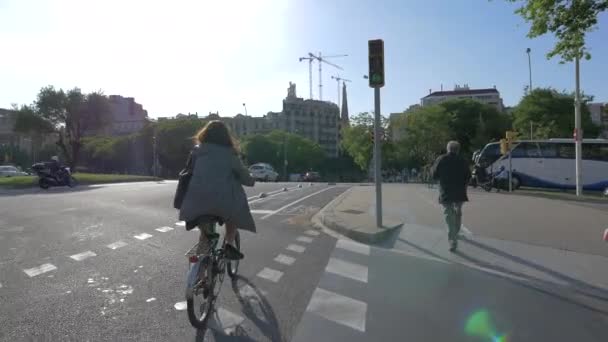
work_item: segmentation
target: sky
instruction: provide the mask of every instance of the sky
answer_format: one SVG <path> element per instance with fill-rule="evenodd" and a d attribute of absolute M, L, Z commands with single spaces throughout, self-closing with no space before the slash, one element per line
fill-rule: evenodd
<path fill-rule="evenodd" d="M 65 89 L 78 87 L 87 92 L 101 90 L 106 94 L 133 97 L 147 109 L 150 117 L 173 116 L 179 113 L 196 113 L 203 115 L 218 111 L 221 116 L 231 116 L 244 112 L 243 102 L 249 115 L 261 116 L 270 111 L 280 111 L 290 81 L 296 83 L 298 96 L 309 98 L 308 61 L 298 61 L 310 52 L 326 55 L 349 55 L 328 59 L 344 70 L 323 64 L 323 100 L 335 102 L 338 96 L 337 84 L 332 75 L 352 80 L 347 84 L 350 115 L 373 109 L 373 91 L 363 77 L 367 72 L 367 40 L 384 39 L 386 84 L 381 91 L 381 111 L 383 115 L 403 111 L 433 90 L 450 90 L 457 84 L 467 84 L 472 88 L 487 88 L 496 86 L 508 106 L 516 105 L 528 83 L 528 61 L 525 49 L 531 47 L 533 86 L 572 91 L 574 87 L 574 64 L 559 64 L 559 59 L 547 60 L 545 56 L 555 42 L 551 35 L 531 40 L 526 37 L 529 25 L 513 13 L 516 6 L 503 0 L 227 0 L 220 1 L 200 0 L 0 0 L 0 108 L 10 108 L 11 104 L 28 104 L 33 102 L 40 88 L 47 85 Z M 595 101 L 608 101 L 608 69 L 605 62 L 608 58 L 608 15 L 602 14 L 599 19 L 599 28 L 586 37 L 593 59 L 581 63 L 581 88 L 587 94 L 595 95 Z M 318 64 L 313 63 L 313 98 L 319 99 Z"/>

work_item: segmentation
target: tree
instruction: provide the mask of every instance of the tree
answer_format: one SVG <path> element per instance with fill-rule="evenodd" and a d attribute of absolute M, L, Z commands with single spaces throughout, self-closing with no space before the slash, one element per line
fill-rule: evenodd
<path fill-rule="evenodd" d="M 527 37 L 534 38 L 550 32 L 556 35 L 557 41 L 552 50 L 547 55 L 547 59 L 558 55 L 561 56 L 561 62 L 572 61 L 577 58 L 591 59 L 591 55 L 585 45 L 585 35 L 594 29 L 597 24 L 597 16 L 608 8 L 608 0 L 506 0 L 513 3 L 524 1 L 523 5 L 515 11 L 532 25 Z"/>
<path fill-rule="evenodd" d="M 194 135 L 207 123 L 195 117 L 184 117 L 158 122 L 155 128 L 157 152 L 159 161 L 165 171 L 166 175 L 177 175 L 184 167 L 189 153 L 192 149 L 194 145 Z"/>
<path fill-rule="evenodd" d="M 350 127 L 343 128 L 342 133 L 342 147 L 353 159 L 355 163 L 359 166 L 361 170 L 367 170 L 372 159 L 373 155 L 373 149 L 374 143 L 372 138 L 374 131 L 374 118 L 372 114 L 368 112 L 362 112 L 352 118 Z M 381 127 L 382 137 L 378 137 L 381 139 L 386 136 L 388 121 L 385 117 L 381 117 Z"/>
<path fill-rule="evenodd" d="M 450 140 L 451 136 L 449 124 L 451 119 L 444 107 L 436 105 L 423 107 L 413 110 L 407 117 L 407 125 L 405 138 L 398 143 L 397 147 L 410 166 L 417 167 L 421 167 L 432 163 L 437 156 L 445 149 L 446 142 Z"/>
<path fill-rule="evenodd" d="M 449 117 L 448 125 L 450 130 L 450 138 L 458 141 L 461 145 L 462 153 L 468 156 L 475 150 L 483 146 L 489 142 L 500 139 L 511 126 L 511 121 L 508 116 L 500 112 L 493 106 L 488 105 L 468 99 L 455 99 L 438 104 L 445 110 Z"/>
<path fill-rule="evenodd" d="M 562 138 L 571 136 L 574 128 L 574 123 L 572 119 L 572 109 L 574 106 L 574 95 L 562 92 L 549 88 L 538 88 L 533 91 L 522 98 L 520 102 L 513 112 L 514 120 L 514 128 L 519 132 L 521 136 L 528 136 L 530 131 L 530 124 L 532 123 L 534 138 Z M 584 137 L 590 138 L 594 138 L 598 136 L 600 129 L 597 125 L 593 124 L 588 108 L 584 104 L 592 98 L 588 96 L 583 96 L 583 105 L 581 107 L 581 119 Z"/>
<path fill-rule="evenodd" d="M 287 150 L 287 173 L 301 173 L 307 170 L 312 169 L 316 170 L 321 167 L 326 159 L 325 153 L 320 145 L 302 136 L 281 131 L 276 130 L 266 134 L 261 134 L 251 135 L 244 138 L 241 145 L 243 154 L 245 155 L 249 164 L 253 164 L 261 162 L 271 164 L 279 173 L 283 174 L 283 169 L 285 153 L 285 147 Z"/>
<path fill-rule="evenodd" d="M 41 89 L 34 104 L 30 106 L 23 106 L 19 111 L 15 128 L 18 132 L 35 132 L 42 133 L 55 132 L 59 134 L 57 144 L 65 156 L 70 167 L 75 168 L 82 148 L 82 140 L 85 132 L 97 130 L 109 124 L 110 116 L 108 99 L 100 91 L 87 94 L 83 94 L 80 89 L 75 88 L 65 92 L 61 89 L 57 90 L 52 86 L 48 86 Z"/>

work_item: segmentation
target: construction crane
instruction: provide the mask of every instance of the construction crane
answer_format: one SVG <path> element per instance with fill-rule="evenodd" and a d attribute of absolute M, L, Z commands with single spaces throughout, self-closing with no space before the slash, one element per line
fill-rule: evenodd
<path fill-rule="evenodd" d="M 317 56 L 312 53 L 308 53 L 309 57 L 314 59 L 318 61 L 319 67 L 319 100 L 322 100 L 322 64 L 325 63 L 336 68 L 340 70 L 343 70 L 343 68 L 326 60 L 327 58 L 344 57 L 349 56 L 345 54 L 343 55 L 322 56 L 321 52 L 319 52 Z"/>
<path fill-rule="evenodd" d="M 340 108 L 341 104 L 340 103 L 340 82 L 341 80 L 344 85 L 346 81 L 347 82 L 353 82 L 350 80 L 342 78 L 339 76 L 331 76 L 331 78 L 336 80 L 337 82 L 337 89 L 338 93 L 337 102 L 338 107 Z"/>
<path fill-rule="evenodd" d="M 299 60 L 301 62 L 304 60 L 308 60 L 309 62 L 309 87 L 310 97 L 309 97 L 312 101 L 313 97 L 312 82 L 312 63 L 314 60 L 314 58 L 310 57 L 300 57 Z"/>

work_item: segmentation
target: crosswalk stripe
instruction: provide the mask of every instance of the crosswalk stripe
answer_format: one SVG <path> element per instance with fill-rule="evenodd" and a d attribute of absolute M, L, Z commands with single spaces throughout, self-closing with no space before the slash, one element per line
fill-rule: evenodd
<path fill-rule="evenodd" d="M 272 269 L 266 267 L 256 275 L 259 277 L 270 281 L 275 282 L 275 283 L 279 281 L 283 274 L 283 272 Z"/>
<path fill-rule="evenodd" d="M 296 259 L 293 257 L 282 254 L 279 254 L 274 260 L 279 263 L 287 265 L 292 265 L 295 261 Z"/>
<path fill-rule="evenodd" d="M 133 237 L 140 240 L 144 240 L 149 238 L 153 236 L 153 235 L 145 233 L 141 233 L 143 234 L 136 235 Z"/>
<path fill-rule="evenodd" d="M 58 269 L 57 268 L 57 267 L 51 264 L 47 263 L 40 266 L 22 270 L 29 276 L 32 277 L 51 271 Z"/>
<path fill-rule="evenodd" d="M 326 267 L 326 272 L 333 273 L 345 277 L 367 283 L 368 279 L 368 268 L 365 266 L 349 262 L 334 258 L 330 258 L 330 259 Z"/>
<path fill-rule="evenodd" d="M 187 224 L 183 221 L 178 221 L 180 222 L 176 222 L 175 225 L 178 226 L 183 227 Z"/>
<path fill-rule="evenodd" d="M 306 248 L 303 246 L 295 244 L 289 244 L 286 249 L 291 251 L 299 253 L 303 253 L 304 252 Z"/>
<path fill-rule="evenodd" d="M 243 323 L 244 318 L 240 316 L 221 307 L 216 310 L 216 312 L 211 318 L 209 322 L 209 328 L 215 331 L 222 332 L 227 335 L 231 335 L 235 331 L 237 327 Z"/>
<path fill-rule="evenodd" d="M 157 228 L 154 230 L 161 232 L 167 232 L 173 230 L 173 228 L 171 227 L 166 226 L 164 227 Z"/>
<path fill-rule="evenodd" d="M 347 326 L 365 333 L 366 320 L 367 303 L 329 291 L 320 288 L 316 288 L 308 305 L 306 311 L 312 313 L 339 324 Z"/>
<path fill-rule="evenodd" d="M 317 236 L 321 234 L 317 231 L 313 230 L 307 230 L 305 233 L 305 234 L 313 236 Z"/>
<path fill-rule="evenodd" d="M 182 301 L 174 304 L 174 308 L 179 311 L 182 311 L 186 309 L 187 307 L 187 303 L 186 301 Z"/>
<path fill-rule="evenodd" d="M 338 248 L 365 255 L 370 255 L 370 246 L 366 245 L 356 242 L 350 240 L 340 239 L 336 244 L 336 248 Z"/>
<path fill-rule="evenodd" d="M 300 242 L 309 243 L 311 243 L 313 240 L 313 238 L 304 236 L 301 236 L 296 239 L 296 240 Z"/>
<path fill-rule="evenodd" d="M 81 261 L 91 257 L 97 256 L 95 255 L 97 254 L 91 251 L 87 251 L 85 252 L 84 252 L 76 254 L 70 256 L 70 258 L 77 261 Z"/>
<path fill-rule="evenodd" d="M 128 244 L 120 239 L 119 241 L 109 244 L 105 247 L 107 247 L 114 250 L 125 246 Z"/>

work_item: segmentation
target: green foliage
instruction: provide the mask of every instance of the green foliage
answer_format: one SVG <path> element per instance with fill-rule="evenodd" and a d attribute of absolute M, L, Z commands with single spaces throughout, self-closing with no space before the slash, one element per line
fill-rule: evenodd
<path fill-rule="evenodd" d="M 197 118 L 186 117 L 158 122 L 155 127 L 156 133 L 156 143 L 159 162 L 169 175 L 176 175 L 180 170 L 184 168 L 187 157 L 194 145 L 194 135 L 207 123 Z"/>
<path fill-rule="evenodd" d="M 440 154 L 453 134 L 450 130 L 450 117 L 443 106 L 436 105 L 418 108 L 407 115 L 407 125 L 405 138 L 398 143 L 398 148 L 409 164 L 414 167 L 418 167 L 432 163 L 435 158 Z"/>
<path fill-rule="evenodd" d="M 591 58 L 589 51 L 585 46 L 585 35 L 596 27 L 598 14 L 608 9 L 608 0 L 507 0 L 511 2 L 525 2 L 516 12 L 532 25 L 527 37 L 534 38 L 550 32 L 556 36 L 557 41 L 552 50 L 548 53 L 547 57 L 561 56 L 561 62 L 570 61 L 576 58 Z"/>
<path fill-rule="evenodd" d="M 321 167 L 325 159 L 325 153 L 321 147 L 316 143 L 306 138 L 299 135 L 276 130 L 264 135 L 252 135 L 245 138 L 242 143 L 242 150 L 246 157 L 249 164 L 261 162 L 267 163 L 271 165 L 281 174 L 283 174 L 284 160 L 286 154 L 288 164 L 287 169 L 287 173 L 301 173 L 310 169 L 317 170 Z M 285 155 L 285 148 L 287 149 Z"/>
<path fill-rule="evenodd" d="M 52 86 L 48 86 L 41 89 L 34 104 L 30 106 L 22 106 L 19 110 L 16 126 L 16 131 L 31 133 L 47 133 L 53 131 L 60 133 L 57 144 L 65 156 L 69 165 L 74 169 L 78 161 L 84 132 L 98 130 L 108 124 L 110 118 L 109 103 L 106 97 L 100 92 L 95 92 L 88 94 L 83 94 L 80 89 L 75 88 L 65 92 L 61 89 L 57 90 Z"/>
<path fill-rule="evenodd" d="M 530 123 L 532 122 L 534 138 L 540 139 L 547 138 L 571 138 L 574 127 L 574 96 L 571 94 L 560 92 L 550 88 L 538 88 L 533 91 L 522 98 L 520 102 L 513 112 L 514 120 L 513 126 L 520 134 L 520 136 L 528 137 L 530 130 Z M 591 116 L 585 103 L 591 98 L 583 95 L 581 107 L 581 116 L 583 132 L 585 138 L 595 138 L 599 135 L 600 128 L 591 122 Z"/>
<path fill-rule="evenodd" d="M 2 144 L 0 147 L 0 165 L 5 164 L 10 164 L 18 166 L 23 169 L 27 169 L 31 167 L 32 162 L 27 152 L 20 149 L 16 146 L 12 145 Z"/>
<path fill-rule="evenodd" d="M 370 127 L 362 124 L 357 124 L 351 123 L 351 127 L 347 127 L 342 130 L 342 146 L 347 153 L 352 157 L 356 165 L 358 165 L 361 170 L 367 170 L 370 161 L 373 155 L 373 146 L 372 135 Z"/>

